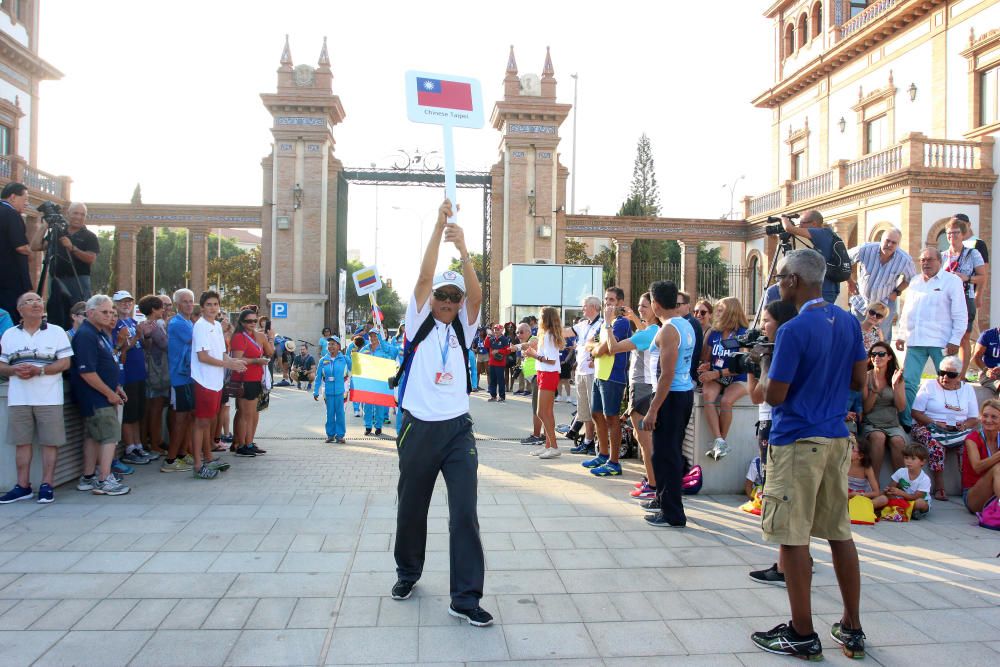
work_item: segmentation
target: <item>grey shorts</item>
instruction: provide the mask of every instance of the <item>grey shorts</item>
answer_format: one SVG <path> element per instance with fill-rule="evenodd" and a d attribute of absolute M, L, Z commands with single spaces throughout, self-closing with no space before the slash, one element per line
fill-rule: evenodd
<path fill-rule="evenodd" d="M 576 420 L 584 422 L 593 421 L 591 409 L 591 396 L 593 389 L 595 374 L 581 374 L 577 373 L 575 377 L 577 398 L 577 411 Z"/>
<path fill-rule="evenodd" d="M 627 413 L 630 414 L 637 412 L 641 415 L 645 415 L 648 411 L 653 395 L 653 390 L 652 385 L 644 383 L 635 383 L 629 386 L 629 401 Z"/>
<path fill-rule="evenodd" d="M 117 444 L 121 435 L 121 424 L 118 420 L 117 409 L 113 407 L 98 408 L 93 415 L 84 418 L 85 436 L 101 444 Z"/>
<path fill-rule="evenodd" d="M 42 445 L 52 445 L 59 446 L 66 443 L 63 409 L 63 405 L 47 405 L 45 406 L 9 406 L 8 414 L 7 442 L 12 445 L 27 445 L 36 442 Z"/>
<path fill-rule="evenodd" d="M 884 428 L 876 427 L 864 422 L 862 424 L 862 436 L 867 437 L 872 433 L 877 431 L 884 433 L 887 438 L 896 437 L 901 437 L 905 442 L 906 438 L 905 431 L 899 426 Z"/>

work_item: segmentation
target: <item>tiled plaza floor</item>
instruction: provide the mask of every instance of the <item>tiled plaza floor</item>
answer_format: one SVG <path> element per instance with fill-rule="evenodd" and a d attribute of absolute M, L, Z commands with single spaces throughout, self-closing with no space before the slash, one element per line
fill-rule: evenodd
<path fill-rule="evenodd" d="M 185 474 L 159 474 L 154 463 L 126 480 L 135 488 L 128 497 L 108 498 L 77 492 L 71 485 L 58 488 L 53 506 L 24 503 L 0 507 L 0 665 L 277 665 L 465 663 L 604 665 L 631 664 L 736 665 L 788 662 L 755 650 L 747 635 L 789 619 L 784 589 L 751 583 L 746 571 L 773 563 L 776 551 L 762 544 L 754 518 L 737 511 L 739 497 L 689 497 L 689 524 L 684 530 L 653 529 L 642 522 L 643 511 L 625 498 L 641 467 L 631 460 L 623 478 L 594 479 L 572 455 L 540 462 L 513 440 L 527 434 L 529 407 L 523 398 L 500 405 L 473 398 L 473 417 L 481 440 L 479 509 L 487 564 L 485 607 L 498 619 L 493 627 L 478 630 L 448 616 L 447 505 L 441 482 L 430 510 L 427 570 L 409 601 L 392 601 L 396 458 L 392 439 L 355 438 L 340 446 L 322 444 L 323 408 L 304 391 L 276 390 L 257 442 L 270 452 L 260 459 L 232 459 L 233 468 L 218 481 L 198 481 Z M 1000 533 L 983 530 L 955 502 L 937 503 L 927 521 L 859 528 L 856 537 L 863 561 L 863 622 L 871 646 L 867 664 L 998 665 L 1000 657 Z M 815 544 L 814 611 L 829 661 L 847 663 L 825 632 L 839 617 L 839 597 L 825 544 Z M 352 435 L 360 435 L 359 420 L 348 414 Z M 564 421 L 569 407 L 559 404 Z"/>

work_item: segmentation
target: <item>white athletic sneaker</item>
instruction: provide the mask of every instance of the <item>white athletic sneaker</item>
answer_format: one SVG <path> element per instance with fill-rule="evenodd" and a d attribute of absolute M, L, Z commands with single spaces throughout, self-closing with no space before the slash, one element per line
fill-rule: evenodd
<path fill-rule="evenodd" d="M 557 448 L 549 448 L 539 455 L 539 459 L 553 459 L 558 457 L 561 455 L 561 451 Z"/>
<path fill-rule="evenodd" d="M 713 449 L 707 454 L 717 461 L 726 456 L 730 452 L 730 448 L 727 442 L 722 438 L 716 438 L 714 442 Z"/>
<path fill-rule="evenodd" d="M 540 456 L 546 451 L 546 447 L 542 446 L 534 449 L 528 453 L 532 456 Z"/>

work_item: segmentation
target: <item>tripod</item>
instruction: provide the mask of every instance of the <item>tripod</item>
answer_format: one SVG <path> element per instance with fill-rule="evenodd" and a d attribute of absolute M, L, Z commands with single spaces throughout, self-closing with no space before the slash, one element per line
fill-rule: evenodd
<path fill-rule="evenodd" d="M 45 245 L 45 252 L 38 284 L 38 293 L 44 300 L 45 296 L 46 277 L 61 259 L 58 255 L 58 241 L 63 234 L 55 226 L 50 224 L 43 238 Z M 48 320 L 53 323 L 66 328 L 72 324 L 68 315 L 69 311 L 73 304 L 68 302 L 59 308 L 59 298 L 68 301 L 68 291 L 64 287 L 57 295 L 51 284 L 60 279 L 53 274 L 49 275 L 50 283 L 48 306 Z M 68 261 L 78 288 L 78 293 L 83 295 L 84 289 L 71 257 Z"/>
<path fill-rule="evenodd" d="M 783 232 L 779 234 L 779 242 L 771 258 L 769 274 L 763 290 L 753 319 L 749 328 L 752 329 L 758 329 L 766 301 L 767 291 L 772 284 L 776 275 L 777 260 L 795 248 L 795 236 L 787 232 Z"/>

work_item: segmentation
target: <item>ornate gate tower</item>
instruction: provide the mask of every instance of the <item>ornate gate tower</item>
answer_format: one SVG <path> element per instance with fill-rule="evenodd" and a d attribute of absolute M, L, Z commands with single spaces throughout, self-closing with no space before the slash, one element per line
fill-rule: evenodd
<path fill-rule="evenodd" d="M 519 76 L 512 45 L 510 50 L 504 82 L 504 96 L 495 106 L 491 119 L 493 127 L 501 132 L 500 161 L 490 170 L 493 181 L 490 262 L 490 285 L 499 286 L 501 269 L 511 263 L 560 263 L 564 260 L 565 240 L 565 198 L 568 169 L 560 164 L 557 149 L 560 139 L 558 130 L 573 106 L 556 102 L 556 80 L 550 55 L 547 49 L 541 78 L 531 73 Z M 492 319 L 498 315 L 499 289 L 493 288 L 490 295 L 489 314 Z"/>
<path fill-rule="evenodd" d="M 287 35 L 278 72 L 277 92 L 261 94 L 261 100 L 273 117 L 272 133 L 274 140 L 271 154 L 262 160 L 263 178 L 261 296 L 268 304 L 285 304 L 278 309 L 286 313 L 286 319 L 275 318 L 274 327 L 285 336 L 313 341 L 324 325 L 333 325 L 339 308 L 337 282 L 339 233 L 338 208 L 338 177 L 344 166 L 335 158 L 332 128 L 344 119 L 345 113 L 339 98 L 332 91 L 332 75 L 325 37 L 316 68 L 305 64 L 293 66 Z"/>

